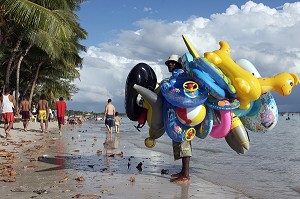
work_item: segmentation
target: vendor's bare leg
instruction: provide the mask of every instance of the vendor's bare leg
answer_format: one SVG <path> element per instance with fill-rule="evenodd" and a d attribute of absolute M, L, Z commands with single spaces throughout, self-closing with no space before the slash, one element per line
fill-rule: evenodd
<path fill-rule="evenodd" d="M 169 181 L 171 182 L 178 183 L 182 183 L 189 182 L 190 180 L 189 171 L 189 167 L 190 157 L 183 157 L 182 160 L 182 168 L 181 172 L 180 172 L 176 174 L 171 175 L 171 177 L 175 177 Z"/>

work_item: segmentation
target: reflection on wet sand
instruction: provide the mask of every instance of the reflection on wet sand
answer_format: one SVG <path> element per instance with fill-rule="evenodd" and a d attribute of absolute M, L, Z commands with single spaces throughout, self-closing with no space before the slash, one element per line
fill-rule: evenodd
<path fill-rule="evenodd" d="M 114 157 L 114 155 L 122 155 L 122 152 L 118 151 L 119 144 L 120 140 L 120 136 L 119 133 L 114 134 L 114 136 L 113 137 L 112 133 L 106 133 L 106 137 L 104 143 L 103 143 L 105 151 L 104 150 L 104 155 L 105 153 L 106 157 L 105 159 L 107 164 L 110 163 L 110 157 Z"/>
<path fill-rule="evenodd" d="M 188 199 L 189 197 L 189 193 L 188 195 L 189 191 L 190 183 L 187 183 L 183 184 L 175 184 L 181 187 L 181 193 L 180 197 L 179 195 L 174 197 L 174 199 Z"/>

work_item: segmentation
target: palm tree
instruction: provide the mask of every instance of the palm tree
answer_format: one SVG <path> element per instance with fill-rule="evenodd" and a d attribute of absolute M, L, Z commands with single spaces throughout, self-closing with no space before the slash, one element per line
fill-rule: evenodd
<path fill-rule="evenodd" d="M 78 54 L 79 50 L 85 50 L 85 47 L 81 46 L 78 42 L 79 39 L 86 39 L 87 34 L 76 21 L 77 17 L 72 11 L 79 9 L 79 3 L 84 2 L 79 0 L 68 0 L 62 1 L 62 0 L 46 1 L 39 1 L 17 0 L 13 2 L 6 0 L 0 0 L 1 9 L 4 8 L 5 14 L 3 18 L 7 17 L 11 20 L 5 20 L 10 22 L 13 21 L 13 26 L 14 32 L 23 32 L 14 43 L 15 43 L 11 56 L 7 65 L 6 72 L 5 85 L 8 86 L 10 74 L 15 67 L 17 68 L 16 73 L 16 98 L 18 101 L 19 81 L 21 64 L 24 58 L 24 57 L 33 46 L 37 46 L 48 55 L 50 59 L 60 59 L 59 57 L 63 54 L 61 49 L 70 49 L 74 54 Z M 37 65 L 37 74 L 40 68 L 46 62 L 39 62 Z M 17 54 L 18 50 L 22 53 Z M 22 20 L 26 17 L 26 21 Z M 18 57 L 18 61 L 14 60 Z M 14 66 L 13 63 L 17 63 Z"/>

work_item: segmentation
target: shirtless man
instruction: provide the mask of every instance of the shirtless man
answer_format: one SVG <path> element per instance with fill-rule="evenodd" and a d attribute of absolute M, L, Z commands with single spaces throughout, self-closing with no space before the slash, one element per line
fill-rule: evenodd
<path fill-rule="evenodd" d="M 29 120 L 30 118 L 30 112 L 31 106 L 28 100 L 28 97 L 26 96 L 25 95 L 22 99 L 21 103 L 20 104 L 20 108 L 22 116 L 24 131 L 27 132 Z"/>
<path fill-rule="evenodd" d="M 104 116 L 105 120 L 105 124 L 109 133 L 112 133 L 112 127 L 114 126 L 114 122 L 115 108 L 113 104 L 112 105 L 112 100 L 110 99 L 108 99 L 107 105 L 105 107 Z"/>
<path fill-rule="evenodd" d="M 42 94 L 40 100 L 38 101 L 37 108 L 39 110 L 38 117 L 39 121 L 40 119 L 40 124 L 42 132 L 44 132 L 44 127 L 43 123 L 45 122 L 45 132 L 49 131 L 48 130 L 48 121 L 49 109 L 48 100 L 47 102 L 45 94 Z"/>

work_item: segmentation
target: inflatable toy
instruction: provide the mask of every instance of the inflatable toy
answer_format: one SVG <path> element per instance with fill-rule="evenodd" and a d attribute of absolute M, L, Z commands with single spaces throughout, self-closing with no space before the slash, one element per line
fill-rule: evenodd
<path fill-rule="evenodd" d="M 247 71 L 251 73 L 254 77 L 259 78 L 262 76 L 260 74 L 256 68 L 249 60 L 245 59 L 240 59 L 236 61 L 236 65 L 237 64 Z"/>
<path fill-rule="evenodd" d="M 223 89 L 227 91 L 231 94 L 236 97 L 236 91 L 234 87 L 231 83 L 230 79 L 217 67 L 212 63 L 210 62 L 205 58 L 199 58 L 194 61 L 195 66 L 197 67 L 211 76 L 214 81 Z"/>
<path fill-rule="evenodd" d="M 206 138 L 210 133 L 212 129 L 213 125 L 213 111 L 210 107 L 206 107 L 206 115 L 202 123 L 201 124 L 200 130 L 198 131 L 196 131 L 196 136 L 202 139 Z"/>
<path fill-rule="evenodd" d="M 206 100 L 205 105 L 214 109 L 221 110 L 232 110 L 238 108 L 240 106 L 240 102 L 236 99 L 234 99 L 230 101 L 225 99 L 221 100 L 219 100 L 210 96 L 207 98 L 207 102 Z"/>
<path fill-rule="evenodd" d="M 165 130 L 164 128 L 162 111 L 163 105 L 163 98 L 160 92 L 156 93 L 150 90 L 136 84 L 133 87 L 143 98 L 145 100 L 144 107 L 148 110 L 147 115 L 147 122 L 149 126 L 149 135 L 150 139 L 156 139 L 160 137 L 164 134 Z"/>
<path fill-rule="evenodd" d="M 208 74 L 198 69 L 193 67 L 190 74 L 196 81 L 198 83 L 204 87 L 211 95 L 218 99 L 224 99 L 226 95 L 225 91 L 217 84 L 215 82 Z"/>
<path fill-rule="evenodd" d="M 277 106 L 275 102 L 275 100 L 270 92 L 261 95 L 259 99 L 252 102 L 251 103 L 251 107 L 247 110 L 244 113 L 240 118 L 244 124 L 246 128 L 252 131 L 257 132 L 264 132 L 268 131 L 272 129 L 276 126 L 278 119 L 278 111 Z M 240 59 L 242 60 L 237 60 L 237 62 L 240 66 L 248 71 L 254 75 L 255 77 L 260 78 L 261 76 L 253 64 L 249 61 L 245 59 Z M 237 113 L 239 109 L 236 109 L 232 112 Z"/>
<path fill-rule="evenodd" d="M 277 93 L 283 96 L 287 96 L 287 95 L 291 94 L 292 90 L 293 87 L 299 84 L 299 77 L 295 74 L 291 73 L 287 73 L 283 72 L 284 73 L 280 73 L 272 77 L 259 78 L 258 80 L 260 84 L 262 87 L 262 93 L 264 93 L 275 90 Z"/>
<path fill-rule="evenodd" d="M 229 132 L 231 128 L 232 124 L 232 115 L 231 111 L 223 110 L 221 110 L 219 111 L 220 115 L 220 123 L 218 124 L 214 124 L 211 131 L 209 135 L 214 138 L 222 138 L 226 136 Z"/>
<path fill-rule="evenodd" d="M 183 124 L 189 126 L 195 126 L 199 124 L 204 120 L 206 113 L 206 109 L 204 105 L 198 105 L 198 106 L 191 108 L 183 108 L 177 107 L 175 108 L 176 112 L 176 115 L 179 121 Z"/>
<path fill-rule="evenodd" d="M 240 102 L 240 107 L 238 108 L 245 109 L 250 109 L 250 101 L 253 101 L 259 98 L 261 94 L 261 87 L 259 82 L 257 78 L 247 71 L 242 68 L 233 61 L 230 56 L 230 48 L 226 41 L 222 41 L 218 44 L 220 44 L 220 49 L 212 52 L 206 52 L 203 56 L 213 63 L 218 67 L 228 76 L 236 90 L 238 99 Z"/>
<path fill-rule="evenodd" d="M 178 120 L 176 112 L 175 107 L 168 102 L 164 101 L 163 109 L 164 121 L 164 127 L 167 134 L 172 140 L 176 142 L 189 141 L 193 139 L 196 134 L 196 129 L 200 129 L 200 124 L 197 125 L 193 127 L 190 127 L 183 124 Z"/>
<path fill-rule="evenodd" d="M 191 77 L 185 77 L 179 76 L 175 77 L 173 76 L 170 78 L 168 78 L 161 81 L 160 86 L 160 87 L 162 94 L 167 101 L 175 106 L 184 108 L 193 107 L 203 104 L 206 100 L 208 95 L 208 93 L 203 87 L 199 87 L 199 86 L 196 82 L 195 83 Z"/>
<path fill-rule="evenodd" d="M 188 50 L 190 53 L 195 59 L 200 58 L 200 56 L 191 44 L 187 38 L 183 35 L 182 36 L 182 37 L 185 43 L 187 48 L 188 48 Z"/>
<path fill-rule="evenodd" d="M 232 117 L 232 127 L 229 133 L 226 135 L 225 139 L 228 145 L 235 151 L 239 154 L 243 154 L 249 151 L 250 146 L 249 143 L 250 142 L 249 139 L 248 134 L 241 121 L 233 112 Z"/>
<path fill-rule="evenodd" d="M 220 69 L 210 62 L 205 58 L 201 58 L 186 37 L 182 35 L 184 41 L 189 51 L 195 59 L 194 62 L 190 54 L 185 53 L 182 57 L 182 64 L 189 74 L 195 78 L 200 83 L 209 91 L 211 95 L 218 99 L 224 99 L 226 92 L 230 93 L 232 97 L 236 97 L 236 91 L 230 80 Z"/>
<path fill-rule="evenodd" d="M 128 118 L 133 121 L 137 121 L 139 117 L 139 116 L 143 111 L 143 107 L 140 107 L 136 102 L 138 96 L 138 92 L 132 87 L 136 84 L 146 88 L 153 91 L 156 87 L 157 81 L 156 75 L 153 69 L 148 65 L 144 63 L 139 63 L 132 68 L 127 77 L 125 88 L 125 110 Z"/>
<path fill-rule="evenodd" d="M 266 92 L 268 93 L 263 94 L 259 99 L 255 101 L 257 107 L 253 109 L 258 111 L 256 111 L 250 112 L 244 116 L 241 116 L 240 118 L 245 127 L 250 130 L 256 132 L 265 132 L 274 128 L 277 123 L 278 119 L 278 111 L 277 106 L 275 100 L 271 94 L 272 93 Z"/>

